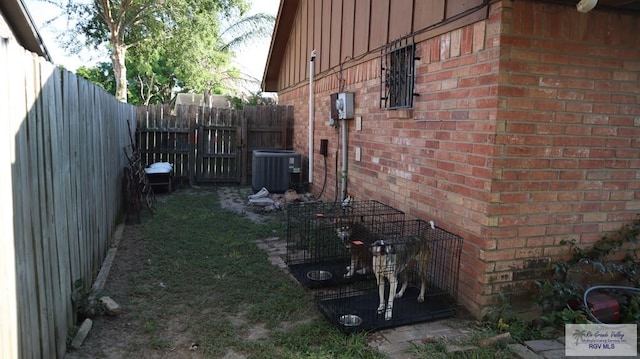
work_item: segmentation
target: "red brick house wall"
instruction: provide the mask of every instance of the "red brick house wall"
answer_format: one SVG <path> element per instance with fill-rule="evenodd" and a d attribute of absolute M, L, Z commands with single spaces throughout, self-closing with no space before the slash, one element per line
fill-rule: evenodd
<path fill-rule="evenodd" d="M 638 14 L 600 10 L 584 14 L 576 12 L 574 8 L 525 1 L 515 2 L 503 12 L 503 30 L 500 38 L 501 58 L 499 69 L 498 104 L 491 198 L 487 212 L 491 226 L 481 235 L 489 241 L 481 256 L 489 263 L 491 294 L 515 288 L 537 275 L 535 267 L 546 264 L 554 256 L 566 254 L 566 247 L 559 245 L 562 240 L 575 240 L 583 246 L 588 246 L 601 238 L 605 233 L 615 231 L 632 221 L 640 212 L 640 36 L 640 18 Z"/>
<path fill-rule="evenodd" d="M 376 199 L 421 219 L 434 220 L 440 226 L 464 238 L 459 287 L 459 302 L 479 318 L 496 302 L 498 292 L 521 292 L 549 261 L 567 249 L 557 244 L 563 239 L 574 239 L 587 246 L 608 231 L 617 230 L 640 213 L 640 41 L 640 16 L 621 12 L 594 11 L 583 15 L 571 7 L 524 1 L 492 3 L 487 19 L 416 42 L 417 54 L 415 92 L 419 93 L 412 110 L 386 111 L 379 108 L 380 66 L 378 57 L 317 76 L 315 80 L 315 143 L 329 139 L 329 154 L 326 161 L 315 151 L 313 193 L 328 201 L 339 197 L 341 134 L 329 125 L 329 95 L 340 90 L 355 93 L 355 113 L 362 118 L 362 130 L 356 130 L 356 121 L 348 121 L 348 192 L 357 199 Z M 294 148 L 301 153 L 307 153 L 308 86 L 302 84 L 279 93 L 279 102 L 295 107 Z M 354 160 L 357 146 L 361 152 L 361 161 Z"/>

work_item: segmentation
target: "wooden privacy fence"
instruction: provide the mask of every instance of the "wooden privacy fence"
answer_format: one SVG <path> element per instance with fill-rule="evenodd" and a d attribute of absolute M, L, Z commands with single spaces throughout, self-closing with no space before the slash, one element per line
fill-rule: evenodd
<path fill-rule="evenodd" d="M 135 118 L 135 107 L 121 103 L 102 89 L 25 51 L 14 42 L 0 38 L 0 147 L 0 230 L 2 234 L 0 241 L 0 358 L 61 358 L 65 356 L 67 335 L 76 322 L 72 299 L 74 283 L 81 282 L 85 291 L 89 289 L 99 270 L 107 252 L 122 202 L 121 177 L 126 161 L 122 148 L 129 143 L 127 120 Z"/>
<path fill-rule="evenodd" d="M 192 184 L 223 182 L 248 184 L 251 174 L 251 155 L 253 150 L 268 149 L 291 149 L 293 145 L 293 106 L 250 106 L 240 110 L 224 108 L 211 108 L 192 105 L 178 105 L 173 114 L 168 105 L 138 106 L 137 119 L 137 143 L 142 156 L 142 162 L 147 166 L 155 162 L 171 162 L 174 166 L 174 176 L 176 180 L 187 181 Z"/>

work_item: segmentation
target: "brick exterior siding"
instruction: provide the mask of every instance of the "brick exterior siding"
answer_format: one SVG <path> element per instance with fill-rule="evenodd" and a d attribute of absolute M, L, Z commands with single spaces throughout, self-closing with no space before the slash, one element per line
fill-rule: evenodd
<path fill-rule="evenodd" d="M 417 54 L 415 92 L 419 93 L 412 110 L 390 111 L 380 110 L 380 66 L 378 57 L 317 76 L 315 84 L 315 143 L 324 138 L 329 140 L 326 184 L 324 159 L 315 151 L 313 194 L 324 188 L 323 200 L 332 200 L 336 197 L 336 171 L 341 169 L 335 150 L 341 148 L 339 132 L 328 125 L 330 94 L 341 90 L 355 93 L 355 113 L 362 118 L 362 130 L 357 131 L 355 121 L 348 121 L 348 192 L 357 199 L 376 199 L 416 217 L 430 220 L 465 239 L 460 269 L 459 300 L 472 314 L 481 318 L 496 301 L 498 292 L 523 292 L 554 257 L 566 254 L 566 247 L 558 246 L 562 239 L 574 239 L 585 246 L 630 222 L 640 211 L 640 36 L 640 16 L 600 10 L 581 15 L 575 8 L 523 1 L 492 4 L 488 19 L 416 43 Z M 308 86 L 303 85 L 279 93 L 279 103 L 295 106 L 294 148 L 307 154 Z M 355 161 L 355 147 L 361 147 L 361 161 Z"/>

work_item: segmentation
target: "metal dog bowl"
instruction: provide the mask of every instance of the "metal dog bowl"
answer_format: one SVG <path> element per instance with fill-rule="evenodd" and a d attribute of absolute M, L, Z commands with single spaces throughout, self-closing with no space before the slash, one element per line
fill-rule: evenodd
<path fill-rule="evenodd" d="M 362 319 L 360 316 L 353 314 L 348 314 L 340 316 L 339 321 L 341 325 L 348 327 L 353 327 L 358 326 L 362 324 Z"/>
<path fill-rule="evenodd" d="M 326 281 L 332 278 L 332 274 L 330 272 L 322 270 L 312 270 L 307 273 L 307 276 L 310 280 L 315 281 Z"/>

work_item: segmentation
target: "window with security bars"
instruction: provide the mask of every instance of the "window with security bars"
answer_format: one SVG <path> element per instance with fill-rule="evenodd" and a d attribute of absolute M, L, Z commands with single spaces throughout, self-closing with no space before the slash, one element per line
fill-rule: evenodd
<path fill-rule="evenodd" d="M 411 36 L 407 36 L 390 43 L 381 49 L 381 84 L 380 88 L 381 96 L 380 107 L 388 110 L 410 108 L 413 106 L 413 97 L 418 95 L 414 93 L 414 80 L 415 60 L 417 60 L 415 53 L 414 38 Z"/>

